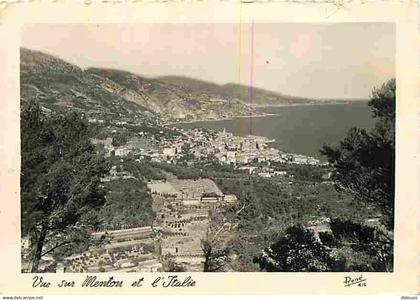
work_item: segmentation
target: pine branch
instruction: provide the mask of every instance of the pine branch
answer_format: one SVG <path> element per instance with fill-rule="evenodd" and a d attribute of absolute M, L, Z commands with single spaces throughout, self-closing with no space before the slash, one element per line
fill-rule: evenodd
<path fill-rule="evenodd" d="M 67 244 L 73 243 L 70 241 L 66 241 L 61 243 L 60 243 L 56 245 L 50 249 L 46 251 L 41 254 L 41 257 L 53 251 L 58 248 Z"/>

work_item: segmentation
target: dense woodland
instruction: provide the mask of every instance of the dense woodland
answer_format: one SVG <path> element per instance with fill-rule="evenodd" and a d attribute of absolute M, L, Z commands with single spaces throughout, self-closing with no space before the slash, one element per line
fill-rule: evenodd
<path fill-rule="evenodd" d="M 108 191 L 105 205 L 99 210 L 98 215 L 101 221 L 101 224 L 106 228 L 112 228 L 112 226 L 118 229 L 123 226 L 132 227 L 150 226 L 155 216 L 152 210 L 152 198 L 150 194 L 147 190 L 146 183 L 136 179 L 127 179 L 123 180 L 114 180 L 109 182 L 105 185 Z"/>
<path fill-rule="evenodd" d="M 88 139 L 92 134 L 87 122 L 74 113 L 48 116 L 43 115 L 38 104 L 31 101 L 23 104 L 21 116 L 21 196 L 22 234 L 30 237 L 32 248 L 32 272 L 37 271 L 40 258 L 47 254 L 52 253 L 62 247 L 86 242 L 86 234 L 92 228 L 98 225 L 99 221 L 95 212 L 104 205 L 106 192 L 101 183 L 101 179 L 108 171 L 109 167 L 104 158 L 98 154 Z"/>

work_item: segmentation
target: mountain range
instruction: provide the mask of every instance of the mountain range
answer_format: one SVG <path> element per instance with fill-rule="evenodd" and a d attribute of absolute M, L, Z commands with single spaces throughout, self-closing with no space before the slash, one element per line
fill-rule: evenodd
<path fill-rule="evenodd" d="M 307 104 L 315 101 L 310 99 L 288 96 L 258 88 L 252 88 L 252 106 L 249 99 L 250 88 L 244 85 L 230 84 L 221 85 L 182 76 L 167 76 L 155 78 L 149 78 L 121 70 L 94 68 L 83 69 L 54 56 L 41 52 L 22 48 L 20 52 L 21 100 L 26 101 L 33 99 L 38 101 L 46 108 L 54 110 L 66 109 L 70 108 L 90 113 L 104 113 L 122 116 L 133 113 L 148 116 L 152 115 L 168 122 L 220 119 L 259 113 L 258 108 L 264 106 L 299 104 Z"/>

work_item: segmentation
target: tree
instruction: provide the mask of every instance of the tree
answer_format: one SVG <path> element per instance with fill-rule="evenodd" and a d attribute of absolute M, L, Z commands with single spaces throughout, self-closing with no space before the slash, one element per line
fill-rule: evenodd
<path fill-rule="evenodd" d="M 392 235 L 378 227 L 367 226 L 353 222 L 349 220 L 332 219 L 330 225 L 331 232 L 323 232 L 319 234 L 320 239 L 323 244 L 333 250 L 331 256 L 340 257 L 343 263 L 343 267 L 345 271 L 366 272 L 372 271 L 379 272 L 390 272 L 393 268 L 393 242 Z"/>
<path fill-rule="evenodd" d="M 201 240 L 201 247 L 204 257 L 204 263 L 203 272 L 213 272 L 220 271 L 229 266 L 231 259 L 231 255 L 232 254 L 230 247 L 226 247 L 227 243 L 231 236 L 231 231 L 235 228 L 226 218 L 220 210 L 216 209 L 211 212 L 209 217 L 210 221 L 209 227 L 207 231 L 206 238 Z"/>
<path fill-rule="evenodd" d="M 174 256 L 171 254 L 166 254 L 166 255 L 162 257 L 163 269 L 166 272 L 185 272 L 187 271 L 183 264 L 177 263 Z"/>
<path fill-rule="evenodd" d="M 333 177 L 337 183 L 337 187 L 352 192 L 358 199 L 373 203 L 383 210 L 384 217 L 384 221 L 389 228 L 393 228 L 394 202 L 394 182 L 395 158 L 395 80 L 393 79 L 384 84 L 379 88 L 374 88 L 369 104 L 372 108 L 374 118 L 377 120 L 374 128 L 369 132 L 363 129 L 354 128 L 350 130 L 344 140 L 340 142 L 340 146 L 336 148 L 328 146 L 324 146 L 320 153 L 327 156 L 334 169 L 334 173 Z"/>
<path fill-rule="evenodd" d="M 31 242 L 31 259 L 32 263 L 31 272 L 37 272 L 40 259 L 45 255 L 53 252 L 60 247 L 84 240 L 83 233 L 91 227 L 97 225 L 97 221 L 94 216 L 97 208 L 103 205 L 105 193 L 100 183 L 100 179 L 108 170 L 103 157 L 96 154 L 94 147 L 89 141 L 90 133 L 87 122 L 74 113 L 63 116 L 55 115 L 48 117 L 44 116 L 39 106 L 34 101 L 22 104 L 21 115 L 21 198 L 22 234 L 29 235 Z"/>
<path fill-rule="evenodd" d="M 392 240 L 381 229 L 362 225 L 348 220 L 333 219 L 330 223 L 330 230 L 318 233 L 300 226 L 293 226 L 288 228 L 283 236 L 268 248 L 264 249 L 262 253 L 254 258 L 253 262 L 259 264 L 261 270 L 272 272 L 320 272 L 343 271 L 360 272 L 375 271 L 377 272 L 392 271 L 393 256 L 392 245 Z"/>
<path fill-rule="evenodd" d="M 115 147 L 118 147 L 126 144 L 128 140 L 128 133 L 124 132 L 119 132 L 113 135 L 112 145 Z"/>
<path fill-rule="evenodd" d="M 336 265 L 329 255 L 329 250 L 319 241 L 315 237 L 313 232 L 300 226 L 292 226 L 287 229 L 285 235 L 276 242 L 262 252 L 262 254 L 254 258 L 254 263 L 258 263 L 261 270 L 272 272 L 311 272 L 330 271 L 336 267 Z"/>
<path fill-rule="evenodd" d="M 186 166 L 187 162 L 191 162 L 195 160 L 195 158 L 194 154 L 193 154 L 191 149 L 191 145 L 186 143 L 182 146 L 181 151 L 182 158 L 180 160 L 181 164 L 182 162 L 184 166 L 185 164 Z"/>
<path fill-rule="evenodd" d="M 203 272 L 215 272 L 220 270 L 228 263 L 227 250 L 221 249 L 216 248 L 213 240 L 203 239 L 201 242 L 201 246 L 204 256 L 204 261 Z"/>
<path fill-rule="evenodd" d="M 317 234 L 301 226 L 293 226 L 288 228 L 283 236 L 254 259 L 254 262 L 259 264 L 261 270 L 274 271 L 392 271 L 393 253 L 393 239 L 392 234 L 393 222 L 394 200 L 395 138 L 395 80 L 390 80 L 379 88 L 374 89 L 369 104 L 373 112 L 373 116 L 377 121 L 373 129 L 369 132 L 363 129 L 352 128 L 338 147 L 323 146 L 321 153 L 327 156 L 334 169 L 333 178 L 336 182 L 337 190 L 350 192 L 359 200 L 364 203 L 373 203 L 382 210 L 387 229 L 383 230 L 379 227 L 370 227 L 347 220 L 343 221 L 334 219 L 330 223 L 330 230 Z"/>

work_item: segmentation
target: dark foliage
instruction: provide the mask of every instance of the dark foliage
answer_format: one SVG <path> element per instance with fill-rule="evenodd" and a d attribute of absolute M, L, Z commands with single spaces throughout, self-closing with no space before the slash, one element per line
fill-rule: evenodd
<path fill-rule="evenodd" d="M 287 229 L 285 236 L 281 238 L 274 244 L 265 250 L 261 256 L 255 258 L 254 262 L 259 264 L 261 269 L 270 272 L 312 272 L 329 271 L 337 267 L 337 263 L 332 260 L 326 247 L 316 239 L 314 235 L 311 231 L 299 226 L 294 226 Z"/>
<path fill-rule="evenodd" d="M 328 146 L 324 146 L 320 153 L 326 155 L 335 168 L 334 177 L 337 183 L 338 189 L 345 189 L 353 193 L 361 200 L 374 203 L 382 209 L 388 228 L 393 228 L 394 200 L 395 145 L 395 80 L 391 80 L 385 84 L 380 88 L 373 91 L 371 100 L 369 104 L 372 108 L 374 117 L 378 120 L 375 127 L 370 133 L 363 129 L 353 128 L 347 135 L 338 148 L 333 148 Z"/>
<path fill-rule="evenodd" d="M 100 179 L 107 171 L 107 167 L 102 157 L 98 156 L 89 141 L 90 131 L 87 123 L 74 113 L 63 116 L 59 115 L 45 117 L 36 102 L 23 103 L 21 114 L 21 191 L 22 235 L 30 235 L 32 247 L 32 272 L 37 271 L 40 258 L 60 247 L 80 240 L 81 232 L 94 225 L 96 221 L 92 213 L 104 203 L 105 192 L 100 183 Z M 92 215 L 89 220 L 83 217 L 88 214 Z"/>
<path fill-rule="evenodd" d="M 109 192 L 106 197 L 106 202 L 99 212 L 99 217 L 103 226 L 108 227 L 112 227 L 119 228 L 123 226 L 136 227 L 148 226 L 152 224 L 154 217 L 154 213 L 152 209 L 152 199 L 150 194 L 147 190 L 146 184 L 144 182 L 134 179 L 123 179 L 119 180 L 113 180 L 106 185 L 109 190 Z"/>
<path fill-rule="evenodd" d="M 392 271 L 393 258 L 392 243 L 383 231 L 378 228 L 369 227 L 347 220 L 334 219 L 331 222 L 329 231 L 320 232 L 317 234 L 313 231 L 300 226 L 289 227 L 284 235 L 269 247 L 264 250 L 262 254 L 254 258 L 254 262 L 259 264 L 261 270 L 272 272 L 332 272 L 336 271 L 367 272 L 373 271 L 378 272 Z"/>

